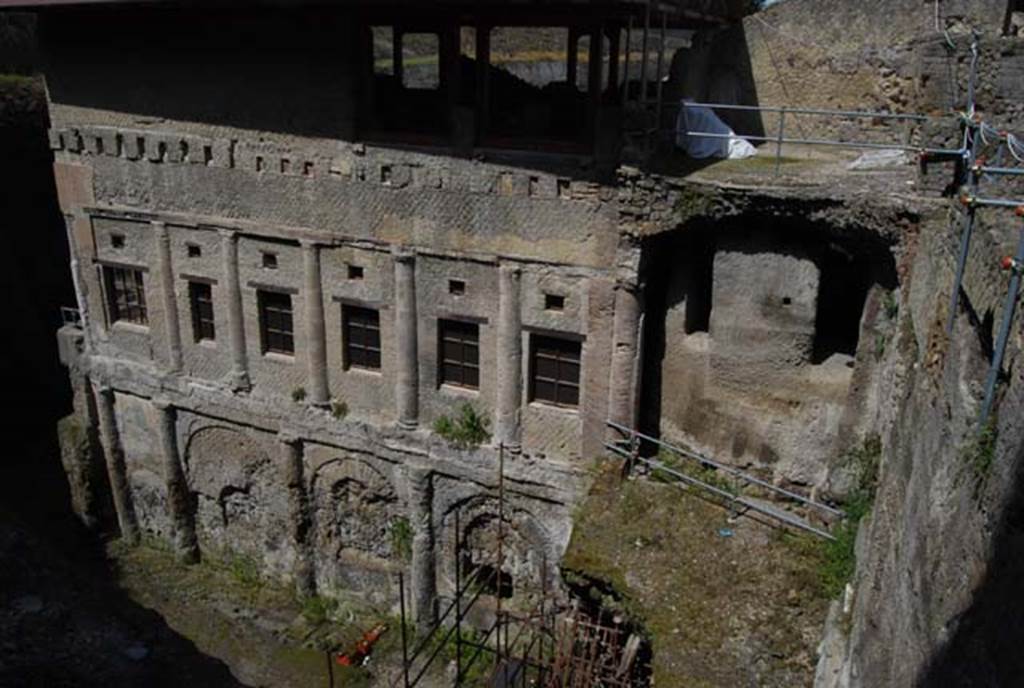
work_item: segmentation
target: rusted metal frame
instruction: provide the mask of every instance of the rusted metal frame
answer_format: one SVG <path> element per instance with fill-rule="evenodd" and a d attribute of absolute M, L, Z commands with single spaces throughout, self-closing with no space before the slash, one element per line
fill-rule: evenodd
<path fill-rule="evenodd" d="M 399 581 L 400 603 L 401 645 L 402 643 L 402 670 L 403 688 L 410 688 L 407 629 L 405 605 L 405 597 L 404 574 L 400 571 L 398 575 Z"/>
<path fill-rule="evenodd" d="M 504 500 L 505 496 L 504 481 L 504 444 L 499 442 L 498 485 L 498 531 L 496 576 L 497 580 L 496 611 L 497 630 L 496 645 L 498 652 L 496 652 L 495 661 L 496 666 L 500 663 L 501 655 L 502 590 L 503 582 L 502 576 L 504 560 Z"/>
<path fill-rule="evenodd" d="M 440 641 L 410 684 L 410 688 L 414 688 L 431 665 L 450 638 L 455 629 L 453 624 L 444 634 Z M 443 621 L 443 616 L 433 627 L 430 633 L 421 642 L 418 650 L 409 661 L 410 665 L 415 662 L 429 640 L 433 638 L 434 634 Z M 473 607 L 483 593 L 482 587 L 476 591 L 476 592 L 471 600 L 461 612 L 464 616 Z M 445 613 L 445 617 L 449 613 L 461 595 L 461 591 L 457 591 L 455 602 L 451 605 Z"/>

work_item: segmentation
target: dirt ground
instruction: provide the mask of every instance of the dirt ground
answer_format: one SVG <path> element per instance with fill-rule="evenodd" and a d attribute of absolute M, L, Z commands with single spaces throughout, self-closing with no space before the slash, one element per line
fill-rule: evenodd
<path fill-rule="evenodd" d="M 568 576 L 594 582 L 593 594 L 616 597 L 610 604 L 621 606 L 632 620 L 640 622 L 652 642 L 653 684 L 658 688 L 751 687 L 793 688 L 812 685 L 817 647 L 828 605 L 818 583 L 813 545 L 744 517 L 732 521 L 727 510 L 674 486 L 637 478 L 614 488 L 600 482 L 578 513 L 575 533 L 564 563 Z"/>

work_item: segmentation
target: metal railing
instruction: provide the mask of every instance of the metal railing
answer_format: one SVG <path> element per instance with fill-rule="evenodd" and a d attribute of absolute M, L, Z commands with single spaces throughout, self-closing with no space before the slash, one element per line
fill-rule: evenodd
<path fill-rule="evenodd" d="M 741 486 L 752 485 L 767 491 L 776 497 L 799 504 L 818 513 L 826 519 L 838 519 L 846 517 L 843 511 L 781 487 L 700 454 L 663 441 L 609 420 L 607 425 L 623 435 L 623 444 L 608 442 L 605 447 L 626 460 L 642 463 L 677 480 L 707 491 L 727 501 L 732 509 L 739 506 L 802 530 L 830 540 L 835 538 L 828 531 L 814 526 L 795 515 L 779 509 L 771 508 L 751 498 L 710 483 L 666 465 L 660 461 L 640 456 L 638 450 L 641 441 L 651 443 L 702 468 L 712 468 L 730 476 Z"/>
<path fill-rule="evenodd" d="M 690 131 L 688 125 L 684 135 L 702 138 L 724 139 L 741 138 L 749 141 L 775 143 L 775 172 L 779 172 L 782 157 L 781 153 L 783 144 L 792 144 L 875 150 L 898 150 L 939 154 L 952 152 L 944 149 L 931 149 L 902 141 L 888 142 L 874 142 L 805 137 L 801 138 L 786 137 L 785 133 L 787 116 L 803 115 L 825 117 L 897 121 L 922 123 L 935 118 L 915 113 L 894 113 L 873 111 L 839 110 L 777 106 L 760 106 L 684 101 L 680 103 L 684 113 L 688 109 L 696 108 L 765 113 L 779 113 L 777 132 L 774 136 L 733 133 L 729 134 L 701 131 Z"/>

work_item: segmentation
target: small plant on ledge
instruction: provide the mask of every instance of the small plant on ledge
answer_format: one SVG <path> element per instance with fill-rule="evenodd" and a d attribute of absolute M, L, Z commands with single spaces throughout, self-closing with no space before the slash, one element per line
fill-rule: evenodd
<path fill-rule="evenodd" d="M 291 395 L 293 402 L 300 403 L 305 400 L 306 396 L 306 392 L 305 388 L 300 386 L 293 390 Z"/>
<path fill-rule="evenodd" d="M 340 420 L 345 418 L 349 414 L 349 409 L 346 402 L 341 400 L 333 399 L 330 402 L 330 410 L 333 417 Z"/>
<path fill-rule="evenodd" d="M 466 449 L 478 446 L 490 439 L 490 434 L 487 429 L 487 419 L 482 415 L 469 403 L 462 403 L 459 408 L 459 412 L 455 418 L 443 415 L 436 419 L 433 428 L 435 433 L 447 440 L 452 445 L 461 449 Z"/>

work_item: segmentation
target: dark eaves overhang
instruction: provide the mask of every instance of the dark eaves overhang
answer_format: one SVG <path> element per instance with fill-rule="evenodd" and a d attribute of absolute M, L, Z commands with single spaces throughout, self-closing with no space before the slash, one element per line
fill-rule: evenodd
<path fill-rule="evenodd" d="M 584 7 L 622 12 L 639 18 L 648 13 L 659 16 L 666 16 L 670 25 L 694 22 L 698 24 L 726 24 L 741 18 L 749 4 L 746 0 L 562 0 L 537 0 L 533 2 L 520 0 L 0 0 L 0 10 L 43 10 L 51 8 L 83 6 L 173 6 L 199 8 L 226 7 L 292 7 L 305 5 L 363 7 L 381 8 L 400 5 L 421 10 L 429 8 L 488 9 L 524 10 L 563 7 L 577 12 Z"/>

